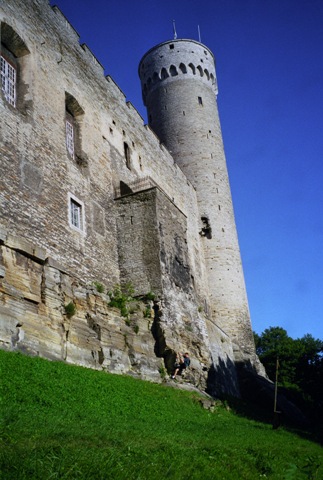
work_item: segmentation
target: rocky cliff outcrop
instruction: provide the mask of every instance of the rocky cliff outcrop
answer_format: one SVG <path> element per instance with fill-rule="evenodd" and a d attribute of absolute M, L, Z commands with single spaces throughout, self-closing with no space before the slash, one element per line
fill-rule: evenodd
<path fill-rule="evenodd" d="M 16 350 L 54 360 L 59 360 L 91 368 L 104 370 L 115 373 L 128 374 L 156 382 L 162 382 L 171 374 L 177 351 L 189 351 L 191 356 L 191 366 L 184 380 L 203 390 L 208 389 L 213 393 L 224 391 L 238 394 L 233 363 L 232 345 L 226 335 L 213 326 L 212 343 L 207 333 L 206 320 L 195 305 L 197 322 L 192 323 L 192 304 L 189 313 L 186 306 L 190 301 L 184 292 L 179 293 L 174 305 L 183 305 L 183 313 L 172 309 L 171 287 L 164 297 L 155 301 L 142 295 L 128 301 L 128 315 L 122 316 L 119 309 L 111 306 L 111 294 L 99 293 L 95 282 L 87 285 L 67 272 L 54 259 L 47 256 L 46 251 L 27 241 L 11 235 L 2 228 L 0 238 L 0 344 L 2 348 Z"/>

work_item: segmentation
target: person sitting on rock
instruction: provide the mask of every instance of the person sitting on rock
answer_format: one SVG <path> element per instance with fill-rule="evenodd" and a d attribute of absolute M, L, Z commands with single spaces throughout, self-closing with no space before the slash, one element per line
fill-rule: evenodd
<path fill-rule="evenodd" d="M 175 371 L 171 378 L 174 379 L 178 373 L 181 375 L 183 370 L 184 370 L 190 366 L 190 362 L 189 353 L 187 352 L 183 355 L 180 353 L 178 353 L 174 367 L 175 367 Z"/>

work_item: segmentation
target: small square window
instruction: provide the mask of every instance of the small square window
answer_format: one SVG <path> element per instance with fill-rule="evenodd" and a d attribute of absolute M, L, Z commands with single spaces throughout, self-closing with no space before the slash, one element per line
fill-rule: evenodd
<path fill-rule="evenodd" d="M 84 207 L 83 203 L 70 194 L 69 195 L 69 223 L 72 228 L 77 230 L 80 231 L 84 231 Z"/>

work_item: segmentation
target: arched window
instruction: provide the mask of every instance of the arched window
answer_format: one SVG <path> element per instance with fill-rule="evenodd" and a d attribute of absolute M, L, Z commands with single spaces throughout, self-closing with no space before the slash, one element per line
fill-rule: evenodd
<path fill-rule="evenodd" d="M 26 45 L 19 35 L 15 32 L 11 26 L 1 21 L 1 26 L 0 30 L 1 34 L 0 62 L 1 82 L 1 90 L 4 97 L 7 102 L 14 107 L 21 108 L 24 106 L 25 99 L 21 87 L 23 84 L 25 88 L 30 82 L 31 69 L 26 60 L 29 56 L 30 52 Z M 25 93 L 28 89 L 24 88 Z"/>
<path fill-rule="evenodd" d="M 187 73 L 187 69 L 185 65 L 182 63 L 179 65 L 179 68 L 183 74 L 186 74 Z"/>
<path fill-rule="evenodd" d="M 173 76 L 177 76 L 178 74 L 176 67 L 173 65 L 171 65 L 170 68 L 170 75 Z"/>
<path fill-rule="evenodd" d="M 161 71 L 161 79 L 165 79 L 169 77 L 169 75 L 166 69 L 167 68 L 162 68 Z"/>
<path fill-rule="evenodd" d="M 80 130 L 82 117 L 85 113 L 77 101 L 72 95 L 65 91 L 65 120 L 66 142 L 66 147 L 69 154 L 73 159 L 76 157 L 81 158 L 81 134 Z"/>
<path fill-rule="evenodd" d="M 210 77 L 209 73 L 207 69 L 204 69 L 204 72 L 208 80 L 210 79 Z"/>
<path fill-rule="evenodd" d="M 196 71 L 195 70 L 195 66 L 191 63 L 190 62 L 189 67 L 194 75 L 195 75 Z"/>
<path fill-rule="evenodd" d="M 201 66 L 198 66 L 197 69 L 199 71 L 201 78 L 204 74 L 203 70 Z"/>

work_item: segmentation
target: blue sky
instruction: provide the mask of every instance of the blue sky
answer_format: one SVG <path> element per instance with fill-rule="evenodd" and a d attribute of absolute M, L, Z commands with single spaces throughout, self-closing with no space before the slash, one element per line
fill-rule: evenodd
<path fill-rule="evenodd" d="M 202 42 L 212 50 L 215 56 L 219 90 L 218 101 L 238 232 L 253 328 L 258 334 L 270 326 L 281 326 L 295 339 L 308 333 L 323 340 L 323 190 L 322 186 L 323 166 L 323 0 L 57 0 L 53 3 L 58 6 L 81 36 L 80 43 L 86 43 L 140 113 L 146 120 L 146 113 L 142 102 L 137 68 L 141 57 L 154 45 L 173 38 L 172 20 L 175 19 L 178 38 L 190 38 L 198 40 L 198 24 L 200 28 Z"/>

